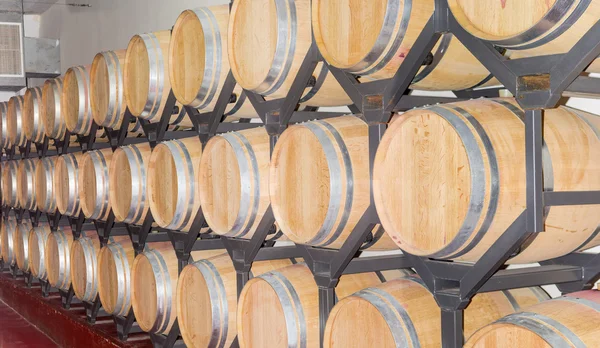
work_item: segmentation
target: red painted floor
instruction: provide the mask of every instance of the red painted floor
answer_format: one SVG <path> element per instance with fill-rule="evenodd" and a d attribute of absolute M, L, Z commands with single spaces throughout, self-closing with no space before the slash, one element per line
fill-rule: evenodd
<path fill-rule="evenodd" d="M 40 331 L 2 301 L 0 301 L 0 348 L 24 347 L 58 347 L 58 345 Z"/>
<path fill-rule="evenodd" d="M 130 334 L 128 342 L 122 342 L 118 340 L 115 325 L 111 316 L 98 317 L 95 325 L 89 325 L 86 320 L 85 309 L 81 303 L 73 304 L 69 310 L 61 308 L 61 299 L 56 292 L 43 299 L 39 285 L 35 285 L 31 288 L 26 288 L 23 277 L 14 278 L 8 273 L 0 272 L 0 348 L 25 347 L 106 348 L 152 348 L 149 336 L 145 333 Z"/>

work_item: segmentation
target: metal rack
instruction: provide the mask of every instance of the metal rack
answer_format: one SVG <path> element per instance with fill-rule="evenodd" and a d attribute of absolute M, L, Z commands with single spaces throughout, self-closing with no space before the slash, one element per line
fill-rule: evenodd
<path fill-rule="evenodd" d="M 317 65 L 322 61 L 352 99 L 351 112 L 357 114 L 368 124 L 370 164 L 371 170 L 379 142 L 393 113 L 431 104 L 456 101 L 472 98 L 498 96 L 498 89 L 454 91 L 457 98 L 425 97 L 409 95 L 412 80 L 443 33 L 451 33 L 512 93 L 525 112 L 527 207 L 507 230 L 475 264 L 468 264 L 429 259 L 408 254 L 358 258 L 364 246 L 372 240 L 372 228 L 380 222 L 374 207 L 373 200 L 340 250 L 319 248 L 303 245 L 274 248 L 274 241 L 266 239 L 275 232 L 273 211 L 268 207 L 252 239 L 231 238 L 199 233 L 207 225 L 200 209 L 188 233 L 152 228 L 153 220 L 150 212 L 141 226 L 115 223 L 112 211 L 106 221 L 90 221 L 83 217 L 65 218 L 57 214 L 42 214 L 38 211 L 14 211 L 19 221 L 27 213 L 35 224 L 45 219 L 54 231 L 61 224 L 70 224 L 76 234 L 80 233 L 85 224 L 93 224 L 103 246 L 110 236 L 129 235 L 137 254 L 143 251 L 147 242 L 171 241 L 179 259 L 179 272 L 187 264 L 192 251 L 225 248 L 232 259 L 237 275 L 238 295 L 250 276 L 253 261 L 303 257 L 313 273 L 319 292 L 321 335 L 330 311 L 336 302 L 335 289 L 340 276 L 347 274 L 413 267 L 433 294 L 442 312 L 442 339 L 444 347 L 462 347 L 464 341 L 463 332 L 464 310 L 476 293 L 556 283 L 562 293 L 591 288 L 600 274 L 600 254 L 574 253 L 543 262 L 538 266 L 519 269 L 502 269 L 505 263 L 532 234 L 543 232 L 544 208 L 548 206 L 600 204 L 600 191 L 576 192 L 544 192 L 541 164 L 543 108 L 553 108 L 564 93 L 600 94 L 600 80 L 579 76 L 585 67 L 600 54 L 600 24 L 596 23 L 584 37 L 566 54 L 510 60 L 502 56 L 492 45 L 474 37 L 460 26 L 448 8 L 447 0 L 436 0 L 434 12 L 393 78 L 361 84 L 355 76 L 328 65 L 319 53 L 314 39 L 286 98 L 266 101 L 263 96 L 247 91 L 238 96 L 234 92 L 236 82 L 230 71 L 212 112 L 201 113 L 191 107 L 185 107 L 185 112 L 195 126 L 190 131 L 169 131 L 169 119 L 177 107 L 172 91 L 159 123 L 151 123 L 141 120 L 144 138 L 126 138 L 132 115 L 127 111 L 120 129 L 104 129 L 109 143 L 95 143 L 95 134 L 99 127 L 94 123 L 89 137 L 77 137 L 80 149 L 70 147 L 69 133 L 65 141 L 47 140 L 39 144 L 27 143 L 25 147 L 6 149 L 3 159 L 38 157 L 110 147 L 114 150 L 122 145 L 147 141 L 152 147 L 164 140 L 198 136 L 204 146 L 211 137 L 220 133 L 264 126 L 270 137 L 271 149 L 275 146 L 280 134 L 292 123 L 337 116 L 341 113 L 319 112 L 317 108 L 299 109 L 299 102 L 307 87 L 318 88 L 318 81 L 312 76 Z M 263 123 L 252 123 L 243 119 L 238 123 L 223 123 L 227 104 L 236 102 L 241 98 L 249 99 Z M 129 334 L 140 331 L 131 309 L 126 317 L 114 317 L 120 340 L 126 340 Z M 173 347 L 180 343 L 177 321 L 168 336 L 150 334 L 156 347 Z M 87 304 L 88 319 L 92 324 L 101 309 L 97 302 Z M 71 306 L 72 288 L 69 292 L 60 291 L 65 307 Z M 45 282 L 39 281 L 46 296 L 51 287 Z M 11 209 L 2 208 L 2 215 L 6 218 Z M 26 281 L 33 282 L 29 274 Z"/>

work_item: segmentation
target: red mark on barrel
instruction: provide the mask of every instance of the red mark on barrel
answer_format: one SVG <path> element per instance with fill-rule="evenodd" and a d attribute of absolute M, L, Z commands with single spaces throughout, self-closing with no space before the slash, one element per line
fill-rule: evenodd
<path fill-rule="evenodd" d="M 506 1 L 508 0 L 500 0 L 502 8 L 504 9 L 506 5 Z"/>

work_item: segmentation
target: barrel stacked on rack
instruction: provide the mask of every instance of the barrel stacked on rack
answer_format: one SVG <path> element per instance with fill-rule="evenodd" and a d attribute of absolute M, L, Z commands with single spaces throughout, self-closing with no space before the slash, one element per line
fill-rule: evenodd
<path fill-rule="evenodd" d="M 265 126 L 213 135 L 203 144 L 198 136 L 207 124 L 184 136 L 162 137 L 162 131 L 198 127 L 186 113 L 218 111 L 221 123 L 259 118 L 251 102 L 299 96 L 298 107 L 343 106 L 353 103 L 336 78 L 367 82 L 392 78 L 403 65 L 434 12 L 434 1 L 282 0 L 236 0 L 230 11 L 227 5 L 183 11 L 172 29 L 135 35 L 125 49 L 97 53 L 91 65 L 73 66 L 63 75 L 0 104 L 0 148 L 21 152 L 22 159 L 1 162 L 2 206 L 105 223 L 113 220 L 135 226 L 146 225 L 184 233 L 196 232 L 234 239 L 253 240 L 268 228 L 271 241 L 286 239 L 301 245 L 330 249 L 348 249 L 373 200 L 381 224 L 369 223 L 360 251 L 404 251 L 420 257 L 476 263 L 526 207 L 524 112 L 513 98 L 480 99 L 425 107 L 392 116 L 376 154 L 371 176 L 369 124 L 362 117 L 348 115 L 290 125 L 274 137 Z M 190 264 L 182 269 L 171 242 L 147 242 L 142 249 L 128 236 L 112 236 L 102 245 L 96 232 L 74 224 L 56 226 L 10 215 L 0 225 L 0 250 L 3 261 L 89 303 L 99 300 L 107 313 L 123 318 L 133 312 L 141 330 L 166 336 L 176 326 L 189 347 L 229 347 L 237 337 L 240 347 L 319 346 L 319 289 L 310 268 L 298 258 L 253 262 L 247 286 L 240 290 L 232 256 L 224 250 L 192 251 Z M 441 347 L 440 310 L 424 282 L 409 270 L 340 275 L 335 306 L 326 323 L 323 346 Z M 517 345 L 590 346 L 597 342 L 598 293 L 584 292 L 541 303 L 549 297 L 539 287 L 477 294 L 465 311 L 465 337 L 472 336 L 467 346 Z M 499 47 L 497 55 L 515 58 L 565 52 L 600 18 L 599 1 L 578 1 L 571 7 L 539 1 L 532 5 L 492 1 L 448 0 L 453 16 L 468 32 Z M 543 182 L 547 191 L 600 191 L 600 117 L 570 107 L 545 110 L 543 157 Z M 545 214 L 546 232 L 529 238 L 508 263 L 541 262 L 600 245 L 600 205 L 551 207 Z M 452 33 L 444 33 L 418 69 L 410 89 L 455 90 L 494 86 L 500 84 Z M 160 136 L 112 149 L 105 143 L 119 130 L 136 137 L 153 122 Z M 313 38 L 327 64 L 319 61 L 312 76 L 304 76 Z M 25 158 L 27 145 L 42 150 L 51 139 L 60 155 Z M 383 101 L 367 97 L 364 110 L 381 108 Z M 268 110 L 267 120 L 276 122 L 280 110 Z M 272 213 L 278 227 L 260 224 Z M 102 145 L 90 150 L 88 140 Z M 335 78 L 327 65 L 339 69 Z M 305 88 L 294 88 L 305 77 Z M 600 71 L 594 62 L 587 71 Z M 74 150 L 75 138 L 83 146 Z M 203 218 L 207 226 L 195 226 Z"/>

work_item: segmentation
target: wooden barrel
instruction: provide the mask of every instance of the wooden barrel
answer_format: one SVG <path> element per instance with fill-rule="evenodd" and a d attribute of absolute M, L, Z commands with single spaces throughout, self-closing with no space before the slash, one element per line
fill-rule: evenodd
<path fill-rule="evenodd" d="M 167 141 L 157 145 L 153 150 L 149 161 L 148 180 L 148 199 L 150 210 L 155 221 L 161 227 L 174 230 L 188 231 L 200 207 L 200 200 L 197 196 L 196 181 L 202 150 L 202 144 L 197 136 L 178 140 Z"/>
<path fill-rule="evenodd" d="M 92 115 L 90 101 L 90 78 L 89 73 L 91 66 L 76 66 L 68 69 L 64 77 L 61 98 L 61 110 L 67 129 L 73 134 L 89 135 L 92 124 Z"/>
<path fill-rule="evenodd" d="M 47 280 L 47 269 L 45 263 L 45 247 L 48 237 L 51 232 L 50 227 L 48 223 L 39 223 L 38 227 L 34 227 L 29 235 L 28 248 L 29 263 L 31 274 L 36 278 L 43 280 Z"/>
<path fill-rule="evenodd" d="M 135 252 L 129 236 L 115 236 L 110 238 L 108 244 L 101 249 L 98 258 L 98 292 L 103 308 L 107 313 L 123 317 L 129 313 L 131 306 L 131 269 L 135 256 Z M 146 244 L 151 248 L 153 244 Z"/>
<path fill-rule="evenodd" d="M 69 290 L 71 284 L 70 261 L 70 252 L 73 241 L 73 235 L 70 227 L 59 227 L 56 231 L 49 234 L 46 244 L 44 253 L 46 269 L 48 274 L 48 281 L 52 287 L 63 290 Z"/>
<path fill-rule="evenodd" d="M 214 137 L 206 144 L 201 161 L 196 181 L 198 193 L 205 218 L 208 224 L 215 233 L 226 236 L 242 238 L 251 238 L 255 232 L 270 202 L 269 197 L 269 189 L 268 174 L 270 158 L 270 139 L 264 127 L 237 132 L 224 133 Z"/>
<path fill-rule="evenodd" d="M 92 64 L 90 74 L 90 99 L 92 115 L 94 120 L 98 125 L 115 129 L 120 129 L 127 106 L 124 94 L 124 88 L 123 73 L 125 61 L 126 50 L 99 52 L 95 57 Z"/>
<path fill-rule="evenodd" d="M 435 0 L 413 1 L 394 1 L 378 0 L 374 1 L 348 0 L 315 0 L 313 4 L 313 15 L 312 20 L 315 40 L 324 58 L 333 66 L 359 76 L 366 80 L 388 79 L 394 76 L 433 13 Z M 433 49 L 430 58 L 425 62 L 413 81 L 412 89 L 437 90 L 459 90 L 500 84 L 489 72 L 468 50 L 463 44 L 450 33 L 445 33 Z"/>
<path fill-rule="evenodd" d="M 112 149 L 108 149 L 98 150 L 86 152 L 81 158 L 79 162 L 79 200 L 82 211 L 87 218 L 98 220 L 107 220 L 111 207 L 109 197 L 109 172 L 110 164 L 113 154 Z"/>
<path fill-rule="evenodd" d="M 420 278 L 412 276 L 391 281 L 359 291 L 339 301 L 330 313 L 325 330 L 323 347 L 371 346 L 376 347 L 417 347 L 430 348 L 441 347 L 441 312 L 434 298 Z M 524 288 L 520 289 L 476 294 L 464 312 L 464 334 L 467 338 L 478 329 L 506 315 L 550 298 L 541 288 Z"/>
<path fill-rule="evenodd" d="M 307 122 L 289 127 L 281 136 L 273 151 L 270 170 L 270 198 L 274 214 L 281 230 L 288 238 L 297 243 L 332 248 L 339 248 L 347 238 L 369 205 L 370 189 L 368 141 L 368 125 L 356 116 L 343 116 L 320 121 Z M 378 242 L 372 243 L 372 250 L 383 250 L 397 248 L 385 233 L 377 233 Z"/>
<path fill-rule="evenodd" d="M 52 157 L 45 157 L 40 159 L 37 163 L 35 171 L 35 178 L 34 182 L 35 186 L 35 192 L 38 209 L 47 213 L 54 213 L 56 210 L 56 198 L 54 192 L 53 182 L 56 162 L 58 160 L 58 156 L 54 156 Z"/>
<path fill-rule="evenodd" d="M 53 185 L 57 208 L 61 214 L 69 216 L 78 216 L 80 212 L 79 177 L 79 163 L 82 157 L 82 153 L 71 153 L 65 155 L 59 156 L 56 161 L 55 168 L 54 181 Z"/>
<path fill-rule="evenodd" d="M 44 129 L 46 136 L 52 139 L 64 140 L 66 133 L 66 125 L 64 117 L 64 114 L 61 109 L 61 100 L 63 85 L 63 78 L 56 78 L 45 81 L 42 91 L 42 103 L 44 110 L 42 114 L 42 120 L 44 123 Z"/>
<path fill-rule="evenodd" d="M 17 160 L 2 162 L 2 198 L 4 206 L 18 208 L 19 206 L 17 182 L 17 174 L 18 166 L 20 161 Z"/>
<path fill-rule="evenodd" d="M 116 221 L 134 224 L 142 224 L 145 219 L 149 209 L 147 198 L 147 181 L 148 165 L 151 154 L 151 149 L 149 144 L 143 143 L 144 144 L 130 145 L 119 148 L 114 152 L 109 173 L 110 178 L 109 183 L 110 193 L 109 197 L 110 201 Z"/>
<path fill-rule="evenodd" d="M 8 105 L 7 116 L 7 127 L 9 139 L 9 145 L 21 146 L 25 146 L 27 140 L 24 131 L 23 132 L 22 117 L 24 99 L 23 96 L 14 96 L 9 99 Z"/>
<path fill-rule="evenodd" d="M 236 324 L 237 293 L 236 272 L 229 255 L 225 253 L 205 260 L 199 260 L 185 267 L 180 275 L 177 287 L 177 302 L 178 322 L 182 337 L 188 347 L 229 347 L 237 335 Z M 275 260 L 271 261 L 262 261 L 253 263 L 251 272 L 253 277 L 274 270 L 291 265 L 292 260 Z"/>
<path fill-rule="evenodd" d="M 239 297 L 237 309 L 237 321 L 238 341 L 241 347 L 319 347 L 319 310 L 318 289 L 310 269 L 304 264 L 296 264 L 265 273 L 250 280 L 243 289 Z M 336 288 L 336 296 L 341 299 L 361 289 L 379 284 L 383 281 L 374 273 L 342 275 Z"/>
<path fill-rule="evenodd" d="M 16 264 L 15 244 L 17 225 L 15 217 L 9 217 L 8 219 L 3 221 L 0 225 L 0 246 L 2 254 L 2 258 L 5 264 L 6 265 L 11 266 Z"/>
<path fill-rule="evenodd" d="M 24 272 L 29 272 L 30 268 L 29 253 L 29 245 L 28 245 L 30 234 L 33 227 L 30 219 L 23 219 L 21 223 L 17 225 L 13 241 L 14 251 L 17 268 Z"/>
<path fill-rule="evenodd" d="M 10 147 L 8 133 L 8 123 L 7 119 L 8 115 L 8 102 L 2 102 L 4 103 L 0 103 L 0 147 L 3 148 L 7 149 Z"/>
<path fill-rule="evenodd" d="M 401 248 L 410 253 L 427 257 L 477 261 L 526 208 L 524 115 L 513 99 L 478 99 L 410 111 L 396 117 L 383 137 L 375 159 L 373 185 L 376 207 L 383 226 Z M 545 140 L 543 148 L 544 183 L 546 191 L 583 191 L 600 189 L 600 168 L 594 159 L 600 157 L 600 117 L 565 107 L 545 110 L 543 131 Z M 600 205 L 580 206 L 553 206 L 546 212 L 545 233 L 540 233 L 526 242 L 519 254 L 511 259 L 509 263 L 529 263 L 558 257 L 576 250 L 590 248 L 599 244 Z"/>
<path fill-rule="evenodd" d="M 462 27 L 475 36 L 488 41 L 494 45 L 512 50 L 513 56 L 526 57 L 565 53 L 569 51 L 578 41 L 600 18 L 600 2 L 588 0 L 572 0 L 568 1 L 556 0 L 538 0 L 511 2 L 487 0 L 482 1 L 474 0 L 449 0 L 448 5 L 454 16 Z M 600 72 L 600 62 L 595 62 L 588 68 L 590 72 Z"/>
<path fill-rule="evenodd" d="M 273 98 L 282 98 L 286 97 L 312 42 L 310 0 L 297 0 L 293 1 L 279 0 L 242 0 L 233 2 L 228 29 L 228 54 L 231 71 L 239 84 L 245 89 Z M 349 105 L 351 101 L 332 75 L 323 64 L 319 63 L 314 73 L 314 86 L 308 86 L 299 102 L 314 106 L 332 106 Z"/>
<path fill-rule="evenodd" d="M 126 53 L 124 75 L 124 88 L 126 101 L 130 111 L 133 115 L 152 122 L 159 122 L 171 90 L 171 83 L 169 79 L 169 62 L 168 51 L 172 33 L 168 30 L 158 32 L 136 35 L 130 41 Z M 179 112 L 174 112 L 170 120 L 170 124 L 188 127 L 194 126 L 190 120 Z M 181 105 L 176 109 L 181 110 Z"/>
<path fill-rule="evenodd" d="M 73 288 L 76 297 L 83 301 L 94 302 L 98 294 L 98 256 L 100 249 L 100 242 L 96 231 L 89 231 L 83 234 L 80 238 L 73 241 L 70 252 L 70 271 Z"/>
<path fill-rule="evenodd" d="M 589 290 L 569 294 L 565 296 L 540 303 L 530 307 L 523 311 L 508 315 L 482 328 L 473 334 L 470 339 L 466 342 L 465 347 L 584 347 L 592 347 L 597 346 L 600 339 L 600 332 L 596 329 L 600 323 L 600 293 L 596 290 Z"/>
<path fill-rule="evenodd" d="M 144 252 L 136 256 L 132 266 L 132 306 L 137 321 L 142 331 L 164 334 L 168 334 L 173 325 L 177 315 L 176 308 L 176 286 L 178 278 L 178 259 L 170 242 L 152 243 Z M 223 253 L 223 250 L 212 250 L 208 251 L 192 252 L 192 258 L 196 260 L 203 259 Z"/>
<path fill-rule="evenodd" d="M 35 170 L 40 160 L 36 158 L 34 159 L 25 159 L 20 161 L 17 170 L 17 197 L 20 207 L 27 210 L 33 210 L 37 209 L 36 196 L 35 187 L 36 189 L 35 180 Z"/>
<path fill-rule="evenodd" d="M 42 114 L 44 111 L 42 100 L 42 87 L 34 87 L 26 90 L 24 97 L 24 107 L 22 117 L 22 124 L 26 139 L 36 143 L 42 143 L 46 137 L 44 129 L 44 123 L 42 120 Z"/>
<path fill-rule="evenodd" d="M 229 5 L 224 5 L 209 7 L 205 7 L 183 11 L 178 18 L 172 31 L 172 37 L 169 49 L 169 74 L 173 92 L 178 101 L 184 105 L 188 105 L 203 111 L 209 111 L 213 110 L 230 68 L 227 56 L 227 30 L 229 19 Z M 258 117 L 250 102 L 242 95 L 243 89 L 237 85 L 233 93 L 235 101 L 228 105 L 225 116 L 233 116 L 246 118 Z"/>

